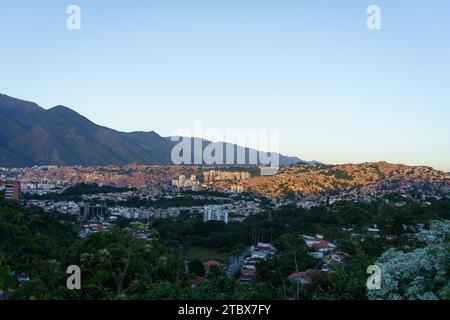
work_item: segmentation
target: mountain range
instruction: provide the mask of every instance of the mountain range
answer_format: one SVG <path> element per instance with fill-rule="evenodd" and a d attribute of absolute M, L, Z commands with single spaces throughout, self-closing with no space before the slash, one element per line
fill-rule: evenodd
<path fill-rule="evenodd" d="M 98 125 L 68 107 L 58 106 L 46 110 L 35 103 L 10 97 L 6 95 L 0 94 L 0 166 L 7 167 L 18 167 L 38 165 L 79 165 L 83 166 L 102 165 L 125 165 L 133 163 L 152 165 L 172 165 L 171 155 L 174 143 L 170 137 L 163 137 L 153 131 L 147 132 L 122 132 Z M 239 151 L 244 151 L 247 159 L 251 149 L 241 147 L 236 145 L 224 144 L 224 157 L 231 146 L 235 152 L 235 159 Z M 280 155 L 280 164 L 285 165 L 302 162 L 299 158 Z M 203 140 L 203 147 L 211 143 L 207 140 Z"/>

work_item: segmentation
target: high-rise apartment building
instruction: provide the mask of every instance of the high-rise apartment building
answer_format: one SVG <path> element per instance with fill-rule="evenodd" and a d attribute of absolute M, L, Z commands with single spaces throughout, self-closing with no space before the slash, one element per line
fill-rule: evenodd
<path fill-rule="evenodd" d="M 5 196 L 4 194 L 5 200 L 14 200 L 18 201 L 20 197 L 20 183 L 16 181 L 9 181 L 11 182 L 7 182 L 5 188 Z"/>
<path fill-rule="evenodd" d="M 101 216 L 105 217 L 107 215 L 108 211 L 107 207 L 103 206 L 93 206 L 87 205 L 85 206 L 81 206 L 80 209 L 80 216 L 85 217 L 96 217 Z"/>
<path fill-rule="evenodd" d="M 224 210 L 224 207 L 220 205 L 209 205 L 204 207 L 204 215 L 203 220 L 204 222 L 213 221 L 222 221 L 227 224 L 228 224 L 228 212 Z"/>

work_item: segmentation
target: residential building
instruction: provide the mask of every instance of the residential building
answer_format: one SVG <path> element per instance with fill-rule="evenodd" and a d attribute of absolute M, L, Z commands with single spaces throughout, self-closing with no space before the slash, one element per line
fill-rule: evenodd
<path fill-rule="evenodd" d="M 171 207 L 173 208 L 162 209 L 164 208 L 159 208 L 155 210 L 154 217 L 156 219 L 160 219 L 177 218 L 180 214 L 180 209 L 175 207 Z"/>
<path fill-rule="evenodd" d="M 221 221 L 227 224 L 228 224 L 228 212 L 224 210 L 224 206 L 218 205 L 209 205 L 204 207 L 204 215 L 203 220 L 204 222 L 213 221 Z"/>
<path fill-rule="evenodd" d="M 16 181 L 9 181 L 11 182 L 7 182 L 5 186 L 5 194 L 4 196 L 5 200 L 14 200 L 18 201 L 20 197 L 20 183 Z"/>
<path fill-rule="evenodd" d="M 323 236 L 321 235 L 317 235 L 314 237 L 306 236 L 302 236 L 309 248 L 313 249 L 312 256 L 319 259 L 323 258 L 326 254 L 332 251 L 336 248 L 336 245 L 328 241 L 324 240 Z"/>
<path fill-rule="evenodd" d="M 88 205 L 84 206 L 81 206 L 80 209 L 80 216 L 87 217 L 106 216 L 107 214 L 107 207 L 103 206 L 93 206 Z"/>
<path fill-rule="evenodd" d="M 322 270 L 308 269 L 308 270 L 291 274 L 288 278 L 291 282 L 295 283 L 304 284 L 310 284 L 313 280 L 313 278 L 319 276 L 322 272 Z"/>
<path fill-rule="evenodd" d="M 175 218 L 179 217 L 180 213 L 181 213 L 179 208 L 173 207 L 167 209 L 167 216 L 170 218 Z"/>
<path fill-rule="evenodd" d="M 246 257 L 240 271 L 240 282 L 247 282 L 254 281 L 257 277 L 257 269 L 256 265 L 261 261 L 269 259 L 275 254 L 277 250 L 272 244 L 266 243 L 258 243 L 258 244 L 250 248 L 249 256 Z"/>

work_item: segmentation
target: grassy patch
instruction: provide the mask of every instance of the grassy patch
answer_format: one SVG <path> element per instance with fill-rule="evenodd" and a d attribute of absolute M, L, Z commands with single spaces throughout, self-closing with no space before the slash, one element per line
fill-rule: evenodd
<path fill-rule="evenodd" d="M 211 248 L 207 248 L 194 247 L 187 249 L 185 253 L 189 258 L 194 259 L 199 259 L 203 261 L 212 260 L 217 260 L 223 262 L 228 262 L 229 258 L 226 254 L 222 253 L 221 253 L 219 249 Z"/>

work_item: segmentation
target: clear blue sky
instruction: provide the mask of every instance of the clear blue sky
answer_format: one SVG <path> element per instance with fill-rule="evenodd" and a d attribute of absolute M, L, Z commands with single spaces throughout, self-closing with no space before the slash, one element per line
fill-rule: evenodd
<path fill-rule="evenodd" d="M 423 164 L 450 171 L 450 2 L 441 0 L 368 1 L 302 0 L 175 0 L 145 1 L 128 0 L 94 1 L 17 0 L 0 2 L 0 92 L 36 102 L 46 108 L 61 104 L 72 108 L 97 123 L 122 131 L 153 130 L 165 136 L 180 128 L 192 129 L 193 121 L 200 120 L 209 128 L 280 128 L 282 153 L 330 163 L 362 162 L 383 160 L 411 164 Z M 66 7 L 71 4 L 80 5 L 82 12 L 82 30 L 70 32 L 66 28 Z M 382 31 L 369 31 L 366 27 L 366 8 L 373 3 L 381 7 L 382 13 Z"/>

